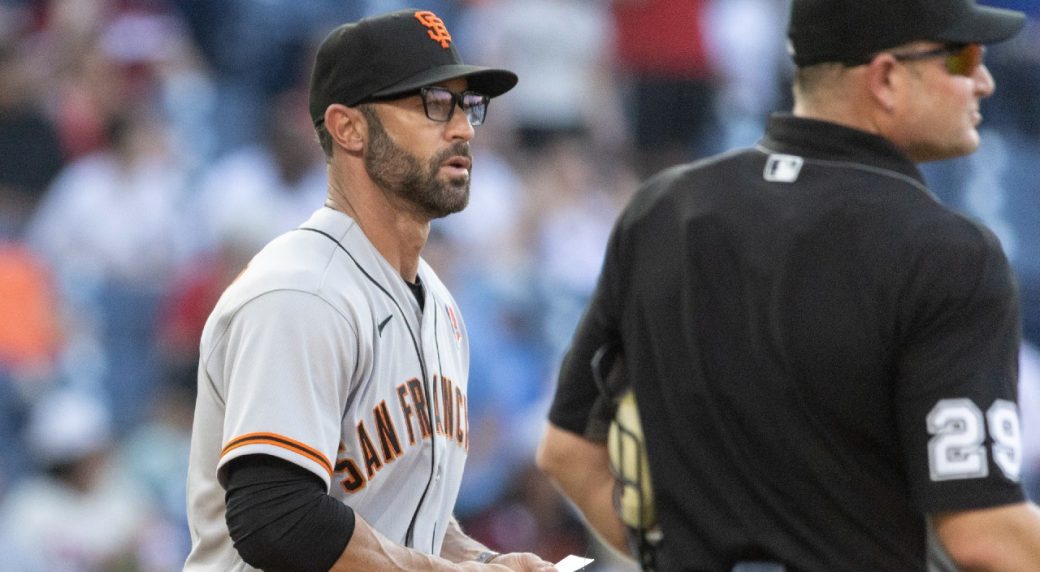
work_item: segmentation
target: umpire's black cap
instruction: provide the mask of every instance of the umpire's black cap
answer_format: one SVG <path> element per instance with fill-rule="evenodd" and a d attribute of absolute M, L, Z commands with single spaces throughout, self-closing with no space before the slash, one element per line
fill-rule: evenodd
<path fill-rule="evenodd" d="M 431 11 L 407 9 L 362 19 L 339 26 L 330 33 L 319 47 L 311 79 L 309 109 L 314 125 L 322 123 L 327 106 L 336 103 L 353 106 L 370 99 L 391 97 L 404 94 L 422 87 L 452 78 L 465 77 L 469 79 L 469 89 L 494 97 L 509 91 L 519 80 L 512 71 L 464 64 L 443 21 Z"/>
<path fill-rule="evenodd" d="M 855 64 L 866 63 L 878 52 L 912 42 L 922 40 L 956 44 L 989 43 L 1005 40 L 1016 34 L 1024 25 L 1025 14 L 1015 11 L 980 6 L 973 0 L 894 0 L 881 2 L 868 0 L 792 0 L 788 33 L 790 49 L 795 62 L 799 67 L 828 62 Z"/>

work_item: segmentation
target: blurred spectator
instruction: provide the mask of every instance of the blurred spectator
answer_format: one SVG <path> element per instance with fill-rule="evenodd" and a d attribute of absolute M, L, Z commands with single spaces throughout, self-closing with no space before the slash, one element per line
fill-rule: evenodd
<path fill-rule="evenodd" d="M 19 45 L 0 36 L 0 99 L 0 240 L 20 237 L 24 222 L 31 214 L 47 186 L 62 167 L 64 159 L 55 129 L 36 99 L 30 74 L 19 52 Z"/>
<path fill-rule="evenodd" d="M 717 0 L 712 2 L 706 12 L 704 35 L 710 59 L 718 77 L 717 111 L 721 138 L 715 145 L 721 149 L 753 145 L 761 135 L 761 127 L 769 113 L 790 107 L 779 107 L 787 100 L 781 72 L 792 72 L 793 68 L 786 54 L 786 0 Z"/>
<path fill-rule="evenodd" d="M 1002 239 L 1008 237 L 1009 256 L 1019 276 L 1022 292 L 1024 328 L 1027 337 L 1040 342 L 1040 255 L 1040 227 L 1037 223 L 1037 215 L 1040 211 L 1040 179 L 1035 174 L 1036 165 L 1040 162 L 1040 90 L 1040 0 L 992 0 L 984 3 L 1025 11 L 1029 16 L 1025 30 L 1010 42 L 995 47 L 987 56 L 987 65 L 1000 80 L 994 97 L 983 101 L 982 111 L 987 129 L 983 145 L 989 145 L 990 155 L 973 164 L 974 169 L 984 166 L 995 172 L 990 180 L 969 186 L 964 196 L 970 213 L 979 214 L 979 205 L 985 210 L 987 190 L 982 187 L 987 183 L 997 185 L 988 192 L 998 196 L 988 204 L 999 203 L 1001 219 L 1005 229 Z"/>
<path fill-rule="evenodd" d="M 635 144 L 634 164 L 643 178 L 663 168 L 715 150 L 719 145 L 711 140 L 716 128 L 716 72 L 709 57 L 705 35 L 706 18 L 710 0 L 612 0 L 613 13 L 616 29 L 614 50 Z"/>
<path fill-rule="evenodd" d="M 100 37 L 103 26 L 113 6 L 112 0 L 93 2 L 81 0 L 47 2 L 37 14 L 44 26 L 33 36 L 34 59 L 47 66 L 51 73 L 43 78 L 53 89 L 47 97 L 65 155 L 72 161 L 99 150 L 108 144 L 106 131 L 109 117 L 119 109 L 132 103 L 129 76 L 122 74 L 117 63 L 106 51 Z"/>
<path fill-rule="evenodd" d="M 57 297 L 47 271 L 31 252 L 21 244 L 0 242 L 0 439 L 5 444 L 0 459 L 0 496 L 10 483 L 21 477 L 29 467 L 20 436 L 29 404 L 53 380 L 60 341 L 58 318 L 55 309 Z"/>
<path fill-rule="evenodd" d="M 112 455 L 113 436 L 109 411 L 98 401 L 86 394 L 68 390 L 59 390 L 42 398 L 32 410 L 26 434 L 27 445 L 42 472 L 18 483 L 0 506 L 0 536 L 10 543 L 14 562 L 22 561 L 28 571 L 72 570 L 85 572 L 124 569 L 132 569 L 137 560 L 137 544 L 152 519 L 152 508 L 147 498 L 132 479 L 115 464 Z"/>
<path fill-rule="evenodd" d="M 233 151 L 211 165 L 202 176 L 197 195 L 192 198 L 186 225 L 194 239 L 192 259 L 169 276 L 170 287 L 163 298 L 159 312 L 157 340 L 164 381 L 183 387 L 194 387 L 200 335 L 206 319 L 223 290 L 244 267 L 253 254 L 274 237 L 295 227 L 323 203 L 326 195 L 325 161 L 306 112 L 306 93 L 294 88 L 271 97 L 271 108 L 265 118 L 264 137 L 258 142 Z"/>
<path fill-rule="evenodd" d="M 268 98 L 309 78 L 311 51 L 335 23 L 356 19 L 362 15 L 366 2 L 359 0 L 345 2 L 341 0 L 266 0 L 262 2 L 251 0 L 167 0 L 189 25 L 192 36 L 212 70 L 216 81 L 213 104 L 214 110 L 211 125 L 215 151 L 218 156 L 261 139 Z"/>
<path fill-rule="evenodd" d="M 603 145 L 617 145 L 624 132 L 620 102 L 613 88 L 611 53 L 612 46 L 610 14 L 606 6 L 597 0 L 529 0 L 522 2 L 499 0 L 479 3 L 467 16 L 467 37 L 471 46 L 479 49 L 480 56 L 515 71 L 522 79 L 511 95 L 499 104 L 508 113 L 522 149 L 541 150 L 560 137 L 588 137 Z"/>
<path fill-rule="evenodd" d="M 0 43 L 8 42 L 13 38 L 18 37 L 27 24 L 30 18 L 30 9 L 28 5 L 30 0 L 0 0 Z"/>
<path fill-rule="evenodd" d="M 324 203 L 327 189 L 324 157 L 309 120 L 306 91 L 291 88 L 270 98 L 264 124 L 263 136 L 256 142 L 229 153 L 210 167 L 203 176 L 193 218 L 202 226 L 201 234 L 204 238 L 203 251 L 210 251 L 227 241 L 242 241 L 246 247 L 256 251 L 274 237 L 297 226 Z"/>
<path fill-rule="evenodd" d="M 141 571 L 181 570 L 191 546 L 190 536 L 184 524 L 187 520 L 185 499 L 191 429 L 194 405 L 194 389 L 172 384 L 159 389 L 158 397 L 151 406 L 148 417 L 132 430 L 119 444 L 119 458 L 127 473 L 147 494 L 159 517 L 155 519 L 149 532 L 140 542 L 138 554 L 142 562 Z"/>
<path fill-rule="evenodd" d="M 1021 411 L 1023 450 L 1022 481 L 1027 496 L 1034 501 L 1040 499 L 1040 351 L 1035 344 L 1027 342 L 1023 344 L 1020 356 L 1019 400 Z"/>
<path fill-rule="evenodd" d="M 57 355 L 60 340 L 59 326 L 55 312 L 56 296 L 49 273 L 31 251 L 16 243 L 5 244 L 0 241 L 0 370 L 15 375 L 38 375 L 41 370 L 46 371 Z"/>
<path fill-rule="evenodd" d="M 542 336 L 548 343 L 553 356 L 561 355 L 596 283 L 610 233 L 615 219 L 629 192 L 636 187 L 635 177 L 626 167 L 610 164 L 610 156 L 598 154 L 579 139 L 560 140 L 546 153 L 545 161 L 526 173 L 525 185 L 531 195 L 529 215 L 535 234 L 531 248 L 537 264 L 536 285 L 545 305 Z"/>
<path fill-rule="evenodd" d="M 982 111 L 987 120 L 987 125 L 1005 130 L 1012 130 L 1035 138 L 1040 136 L 1040 98 L 1034 97 L 1040 87 L 1040 50 L 1035 49 L 1040 42 L 1040 16 L 1036 7 L 1040 2 L 1033 1 L 1034 13 L 1023 32 L 1005 45 L 997 45 L 986 54 L 987 65 L 995 77 L 999 77 L 998 89 L 1005 92 L 1001 99 L 985 100 L 982 105 Z"/>
<path fill-rule="evenodd" d="M 197 382 L 197 369 L 199 357 L 199 342 L 206 319 L 226 287 L 243 270 L 256 249 L 252 248 L 253 236 L 247 236 L 244 240 L 234 237 L 228 237 L 214 250 L 198 257 L 171 277 L 171 287 L 160 302 L 156 327 L 157 358 L 159 362 L 160 381 L 171 390 L 188 390 L 194 394 Z"/>
<path fill-rule="evenodd" d="M 482 1 L 462 0 L 425 0 L 421 3 L 408 0 L 355 0 L 355 4 L 361 5 L 362 15 L 366 16 L 413 7 L 423 10 L 428 10 L 432 11 L 442 18 L 450 30 L 458 29 L 452 24 L 459 18 L 461 12 Z M 472 60 L 463 58 L 468 62 Z"/>
<path fill-rule="evenodd" d="M 186 169 L 194 170 L 211 160 L 217 153 L 217 135 L 212 128 L 216 96 L 215 87 L 197 47 L 191 43 L 186 23 L 160 1 L 135 0 L 125 3 L 122 9 L 112 13 L 102 27 L 98 42 L 106 58 L 116 65 L 122 86 L 121 100 L 132 107 L 152 105 L 156 115 L 162 117 L 168 140 Z"/>
<path fill-rule="evenodd" d="M 106 132 L 112 146 L 77 160 L 63 170 L 45 196 L 29 226 L 27 238 L 58 279 L 65 310 L 65 326 L 70 337 L 96 343 L 103 355 L 98 379 L 72 380 L 82 386 L 98 386 L 114 409 L 119 431 L 136 422 L 147 404 L 156 380 L 153 347 L 156 305 L 185 256 L 187 235 L 181 216 L 186 175 L 165 144 L 163 127 L 156 118 L 137 109 L 113 116 Z M 88 376 L 91 372 L 77 364 L 66 373 L 72 376 Z"/>
<path fill-rule="evenodd" d="M 106 127 L 112 115 L 130 108 L 147 107 L 168 119 L 171 139 L 176 140 L 186 163 L 207 160 L 214 151 L 216 135 L 210 127 L 214 95 L 200 53 L 191 42 L 186 26 L 163 0 L 54 0 L 32 2 L 21 12 L 30 25 L 23 24 L 22 59 L 31 73 L 37 97 L 54 121 L 67 157 L 76 159 L 108 146 Z"/>
<path fill-rule="evenodd" d="M 132 109 L 109 117 L 105 138 L 111 142 L 110 146 L 69 164 L 54 181 L 30 224 L 27 238 L 63 278 L 73 278 L 93 283 L 109 282 L 148 289 L 162 289 L 170 272 L 184 257 L 186 239 L 181 232 L 183 222 L 178 219 L 185 193 L 185 176 L 175 157 L 171 155 L 162 125 L 157 118 L 142 111 Z"/>

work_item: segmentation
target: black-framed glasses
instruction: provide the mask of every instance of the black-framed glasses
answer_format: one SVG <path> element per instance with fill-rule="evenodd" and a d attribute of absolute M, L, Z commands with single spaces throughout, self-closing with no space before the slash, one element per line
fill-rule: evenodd
<path fill-rule="evenodd" d="M 426 116 L 432 121 L 441 122 L 449 122 L 452 118 L 456 107 L 461 108 L 465 114 L 470 124 L 474 126 L 481 125 L 485 120 L 489 103 L 490 97 L 474 91 L 465 91 L 457 93 L 440 86 L 427 86 L 419 90 Z"/>
<path fill-rule="evenodd" d="M 985 47 L 977 43 L 949 45 L 926 51 L 903 53 L 892 53 L 893 57 L 900 61 L 915 61 L 940 57 L 945 58 L 945 67 L 950 74 L 971 77 L 978 69 L 982 65 L 985 52 Z"/>

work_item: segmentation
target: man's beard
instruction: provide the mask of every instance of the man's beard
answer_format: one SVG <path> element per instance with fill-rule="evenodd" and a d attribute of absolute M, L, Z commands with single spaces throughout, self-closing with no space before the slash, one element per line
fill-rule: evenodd
<path fill-rule="evenodd" d="M 469 198 L 469 177 L 455 177 L 445 180 L 438 179 L 438 174 L 444 161 L 454 156 L 470 157 L 468 142 L 457 142 L 450 148 L 432 157 L 424 169 L 420 159 L 399 146 L 389 137 L 374 110 L 363 110 L 369 125 L 369 142 L 364 158 L 365 167 L 369 176 L 383 191 L 404 202 L 418 214 L 431 218 L 440 218 L 462 210 L 467 206 Z"/>

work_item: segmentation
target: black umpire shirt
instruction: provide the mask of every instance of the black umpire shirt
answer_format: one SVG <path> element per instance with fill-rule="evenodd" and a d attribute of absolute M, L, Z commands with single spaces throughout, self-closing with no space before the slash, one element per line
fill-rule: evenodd
<path fill-rule="evenodd" d="M 589 363 L 597 348 L 620 341 L 641 412 L 663 538 L 657 557 L 661 570 L 727 570 L 735 561 L 763 559 L 785 563 L 789 570 L 922 570 L 926 567 L 927 513 L 987 507 L 1023 501 L 1018 479 L 1021 462 L 1016 384 L 1020 327 L 1017 291 L 1002 249 L 992 232 L 942 206 L 926 188 L 919 170 L 895 147 L 880 137 L 821 121 L 779 115 L 771 118 L 764 138 L 753 148 L 666 170 L 642 186 L 614 228 L 597 290 L 565 358 L 549 420 L 559 427 L 582 435 L 592 425 L 597 394 Z"/>

